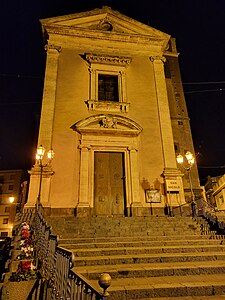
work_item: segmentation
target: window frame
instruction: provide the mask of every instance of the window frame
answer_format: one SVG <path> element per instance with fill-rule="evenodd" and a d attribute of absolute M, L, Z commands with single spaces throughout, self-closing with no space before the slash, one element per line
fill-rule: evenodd
<path fill-rule="evenodd" d="M 3 218 L 3 223 L 1 224 L 7 225 L 9 223 L 9 219 L 7 218 Z"/>
<path fill-rule="evenodd" d="M 126 75 L 126 67 L 131 63 L 131 58 L 119 57 L 86 54 L 86 59 L 89 63 L 90 80 L 89 89 L 89 100 L 86 101 L 89 110 L 107 110 L 116 111 L 127 112 L 129 108 L 129 104 L 127 101 Z M 104 101 L 98 99 L 98 75 L 109 75 L 118 77 L 118 101 Z M 105 102 L 105 105 L 102 103 Z"/>
<path fill-rule="evenodd" d="M 115 103 L 116 102 L 121 102 L 121 94 L 120 89 L 121 91 L 121 86 L 120 81 L 119 74 L 114 74 L 107 72 L 108 73 L 104 72 L 105 73 L 101 72 L 97 72 L 97 80 L 96 84 L 97 84 L 96 88 L 97 96 L 97 101 L 111 102 Z M 99 98 L 99 76 L 109 76 L 116 77 L 117 79 L 117 92 L 118 100 L 113 100 L 107 99 L 103 100 Z"/>

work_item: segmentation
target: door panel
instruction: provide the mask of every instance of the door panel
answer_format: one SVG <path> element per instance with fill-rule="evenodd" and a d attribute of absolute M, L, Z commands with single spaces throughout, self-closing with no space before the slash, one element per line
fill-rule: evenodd
<path fill-rule="evenodd" d="M 123 153 L 113 152 L 95 152 L 94 163 L 94 183 L 95 215 L 124 215 L 124 207 L 125 203 L 124 190 L 124 176 Z"/>

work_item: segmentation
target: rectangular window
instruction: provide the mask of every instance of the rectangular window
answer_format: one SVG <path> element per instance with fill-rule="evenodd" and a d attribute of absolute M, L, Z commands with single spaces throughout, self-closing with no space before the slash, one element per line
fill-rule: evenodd
<path fill-rule="evenodd" d="M 10 184 L 8 188 L 8 190 L 13 190 L 14 186 Z"/>
<path fill-rule="evenodd" d="M 8 218 L 4 218 L 3 220 L 3 224 L 8 224 Z"/>
<path fill-rule="evenodd" d="M 119 101 L 118 84 L 118 76 L 114 75 L 112 75 L 98 74 L 98 100 L 101 101 L 113 101 L 117 102 Z"/>
<path fill-rule="evenodd" d="M 178 143 L 174 143 L 174 148 L 176 153 L 179 153 L 180 152 L 180 148 Z"/>
<path fill-rule="evenodd" d="M 5 213 L 9 213 L 10 211 L 10 207 L 8 206 L 6 207 L 5 208 Z"/>
<path fill-rule="evenodd" d="M 222 194 L 219 198 L 220 202 L 220 205 L 224 204 L 224 198 Z"/>
<path fill-rule="evenodd" d="M 7 237 L 8 236 L 8 232 L 1 232 L 1 237 Z"/>

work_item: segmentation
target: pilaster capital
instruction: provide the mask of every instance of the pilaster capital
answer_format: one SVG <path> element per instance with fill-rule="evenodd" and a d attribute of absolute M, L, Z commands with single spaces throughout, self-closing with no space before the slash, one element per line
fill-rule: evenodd
<path fill-rule="evenodd" d="M 88 70 L 90 73 L 91 74 L 93 74 L 97 71 L 95 70 L 91 67 L 89 67 Z"/>
<path fill-rule="evenodd" d="M 150 59 L 151 62 L 156 63 L 165 63 L 166 62 L 166 58 L 163 56 L 151 56 Z"/>
<path fill-rule="evenodd" d="M 134 147 L 131 146 L 127 148 L 128 150 L 129 151 L 135 153 L 133 152 L 138 152 L 138 149 Z"/>
<path fill-rule="evenodd" d="M 45 44 L 44 50 L 45 48 L 46 52 L 49 52 L 49 50 L 56 50 L 53 52 L 57 53 L 60 53 L 62 49 L 61 46 L 57 46 L 52 44 L 47 44 L 46 46 Z"/>
<path fill-rule="evenodd" d="M 82 145 L 80 145 L 77 147 L 83 151 L 87 151 L 91 150 L 91 147 L 90 146 L 81 144 Z"/>

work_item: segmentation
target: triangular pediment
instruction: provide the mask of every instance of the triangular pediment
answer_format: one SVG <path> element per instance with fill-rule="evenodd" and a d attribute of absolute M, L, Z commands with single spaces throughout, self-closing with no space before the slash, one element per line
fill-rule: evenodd
<path fill-rule="evenodd" d="M 68 29 L 79 29 L 104 32 L 111 32 L 120 34 L 137 35 L 141 35 L 152 38 L 162 40 L 169 40 L 170 36 L 167 34 L 126 16 L 117 11 L 113 10 L 109 7 L 104 6 L 103 8 L 81 13 L 72 14 L 64 16 L 50 18 L 41 20 L 42 25 L 46 28 L 50 27 L 54 27 Z"/>
<path fill-rule="evenodd" d="M 128 118 L 122 116 L 111 114 L 98 114 L 100 115 L 95 115 L 79 121 L 72 126 L 70 127 L 74 130 L 82 134 L 86 134 L 90 133 L 98 135 L 107 134 L 105 135 L 111 134 L 116 135 L 114 134 L 121 135 L 130 135 L 137 136 L 142 131 L 142 127 L 134 121 Z"/>

